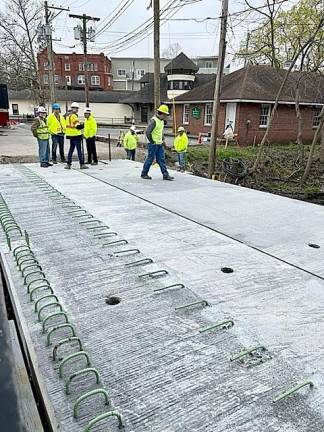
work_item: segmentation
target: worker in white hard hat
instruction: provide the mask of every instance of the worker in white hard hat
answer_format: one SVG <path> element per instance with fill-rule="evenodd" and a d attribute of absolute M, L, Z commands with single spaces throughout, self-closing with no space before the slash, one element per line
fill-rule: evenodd
<path fill-rule="evenodd" d="M 66 138 L 70 140 L 70 146 L 67 159 L 67 164 L 64 169 L 71 169 L 72 162 L 72 158 L 75 148 L 77 148 L 77 151 L 80 165 L 80 169 L 87 169 L 88 167 L 84 164 L 83 141 L 82 132 L 83 126 L 80 122 L 78 115 L 79 107 L 78 103 L 74 102 L 71 105 L 71 109 L 69 113 L 66 118 Z"/>
<path fill-rule="evenodd" d="M 177 130 L 177 135 L 174 140 L 174 147 L 177 153 L 179 166 L 180 171 L 183 172 L 185 171 L 186 159 L 186 155 L 188 147 L 188 137 L 187 135 L 184 127 L 180 126 Z"/>
<path fill-rule="evenodd" d="M 97 131 L 97 123 L 92 112 L 91 108 L 87 107 L 84 111 L 85 122 L 84 125 L 84 137 L 86 140 L 88 160 L 88 164 L 94 165 L 98 165 L 98 161 L 96 149 L 96 142 L 95 142 Z"/>
<path fill-rule="evenodd" d="M 53 165 L 49 163 L 50 146 L 49 148 L 49 131 L 47 126 L 46 119 L 47 112 L 44 106 L 39 106 L 36 113 L 37 115 L 31 127 L 32 134 L 37 138 L 38 144 L 40 165 L 42 168 L 46 168 Z"/>
<path fill-rule="evenodd" d="M 141 174 L 141 178 L 150 180 L 152 177 L 148 175 L 149 170 L 155 159 L 158 164 L 163 176 L 163 180 L 174 180 L 174 178 L 169 175 L 166 165 L 164 147 L 163 149 L 164 141 L 164 130 L 165 120 L 169 114 L 169 109 L 167 105 L 161 105 L 158 109 L 156 114 L 151 120 L 147 128 L 146 132 L 146 136 L 148 140 L 148 154 L 143 166 L 143 169 Z"/>
<path fill-rule="evenodd" d="M 123 140 L 123 144 L 126 151 L 128 161 L 129 160 L 135 161 L 136 151 L 137 146 L 138 144 L 139 138 L 137 134 L 136 126 L 132 125 L 129 130 L 125 135 Z"/>

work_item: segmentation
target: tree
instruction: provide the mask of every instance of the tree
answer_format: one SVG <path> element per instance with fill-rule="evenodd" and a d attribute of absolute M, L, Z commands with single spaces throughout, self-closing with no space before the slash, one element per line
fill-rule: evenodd
<path fill-rule="evenodd" d="M 182 49 L 179 43 L 175 42 L 177 43 L 171 44 L 168 47 L 162 51 L 162 57 L 164 57 L 168 59 L 172 59 L 176 57 L 181 51 Z"/>
<path fill-rule="evenodd" d="M 273 0 L 273 5 L 277 4 L 277 8 L 274 6 L 270 9 L 271 13 L 264 12 L 257 8 L 251 7 L 251 10 L 259 11 L 264 17 L 260 25 L 249 34 L 248 39 L 242 41 L 242 45 L 237 55 L 238 57 L 243 58 L 254 64 L 263 63 L 267 63 L 277 67 L 284 66 L 286 62 L 291 62 L 295 53 L 299 51 L 301 47 L 305 45 L 296 64 L 296 68 L 300 70 L 304 70 L 316 72 L 324 72 L 324 31 L 319 31 L 313 39 L 311 44 L 305 44 L 311 37 L 324 15 L 324 5 L 323 0 L 301 0 L 295 5 L 288 10 L 282 10 L 280 0 Z"/>
<path fill-rule="evenodd" d="M 0 55 L 1 71 L 6 82 L 11 86 L 18 89 L 24 87 L 30 88 L 36 91 L 40 98 L 40 82 L 38 74 L 36 51 L 37 23 L 40 21 L 42 8 L 39 3 L 34 0 L 7 0 L 6 5 L 5 12 L 0 13 L 0 43 L 2 48 Z"/>

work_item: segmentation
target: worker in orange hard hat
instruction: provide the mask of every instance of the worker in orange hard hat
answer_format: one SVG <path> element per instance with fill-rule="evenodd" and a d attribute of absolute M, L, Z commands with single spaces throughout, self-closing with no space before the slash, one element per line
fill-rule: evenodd
<path fill-rule="evenodd" d="M 152 179 L 148 174 L 150 168 L 155 158 L 160 168 L 163 176 L 163 180 L 173 180 L 174 178 L 169 175 L 166 165 L 164 147 L 163 149 L 164 139 L 164 121 L 169 114 L 169 108 L 165 105 L 161 105 L 158 109 L 156 114 L 151 120 L 147 128 L 146 132 L 146 136 L 148 140 L 148 154 L 144 164 L 141 176 L 144 179 Z"/>

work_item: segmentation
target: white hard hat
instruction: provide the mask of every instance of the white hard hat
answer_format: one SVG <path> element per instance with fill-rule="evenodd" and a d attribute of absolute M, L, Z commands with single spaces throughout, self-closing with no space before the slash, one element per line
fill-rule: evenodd
<path fill-rule="evenodd" d="M 74 102 L 71 104 L 71 108 L 80 108 L 78 104 L 79 103 Z"/>
<path fill-rule="evenodd" d="M 133 124 L 130 128 L 130 130 L 136 132 L 136 126 L 134 125 Z"/>
<path fill-rule="evenodd" d="M 45 107 L 41 106 L 40 105 L 37 109 L 37 112 L 40 113 L 46 113 L 47 112 Z"/>
<path fill-rule="evenodd" d="M 87 107 L 86 109 L 85 107 L 84 113 L 91 113 L 92 112 L 91 108 Z"/>
<path fill-rule="evenodd" d="M 184 133 L 185 129 L 185 128 L 181 126 L 179 127 L 178 127 L 177 131 L 179 132 L 183 131 Z"/>

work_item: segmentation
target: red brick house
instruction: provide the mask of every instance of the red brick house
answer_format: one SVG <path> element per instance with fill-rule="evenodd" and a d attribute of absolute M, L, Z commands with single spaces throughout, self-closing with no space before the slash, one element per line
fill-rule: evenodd
<path fill-rule="evenodd" d="M 224 77 L 221 93 L 221 110 L 218 123 L 218 136 L 222 138 L 226 125 L 231 124 L 234 132 L 238 134 L 238 142 L 242 146 L 260 142 L 263 136 L 276 95 L 286 70 L 276 70 L 270 66 L 264 65 L 249 65 Z M 292 72 L 284 89 L 269 137 L 269 142 L 285 143 L 296 140 L 297 128 L 295 109 L 295 99 L 297 82 L 299 81 L 300 93 L 300 106 L 303 123 L 303 139 L 305 143 L 312 140 L 315 129 L 319 122 L 319 114 L 324 102 L 324 76 L 307 72 Z M 201 132 L 211 132 L 213 96 L 215 83 L 214 79 L 175 98 L 177 126 L 182 125 L 193 135 L 197 135 Z"/>
<path fill-rule="evenodd" d="M 69 89 L 83 89 L 85 84 L 84 65 L 84 55 L 73 53 L 71 54 L 64 54 L 54 53 L 55 73 L 55 83 L 58 88 L 64 88 L 66 83 Z M 109 58 L 102 53 L 98 54 L 88 54 L 89 82 L 89 88 L 92 90 L 113 90 L 113 82 L 111 70 L 111 62 Z M 47 50 L 45 49 L 37 55 L 38 66 L 43 85 L 47 86 L 49 81 L 48 70 L 48 65 Z"/>

